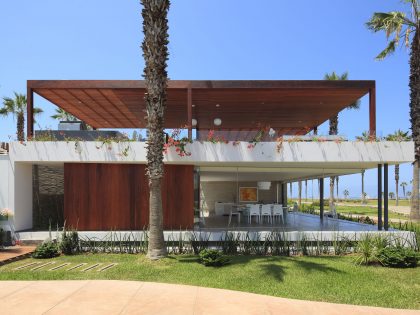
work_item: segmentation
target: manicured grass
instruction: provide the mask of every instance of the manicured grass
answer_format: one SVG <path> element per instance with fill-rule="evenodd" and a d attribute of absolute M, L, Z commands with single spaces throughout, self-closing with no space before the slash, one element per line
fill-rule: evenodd
<path fill-rule="evenodd" d="M 243 291 L 289 298 L 386 307 L 420 309 L 420 268 L 410 269 L 392 269 L 376 266 L 359 266 L 354 264 L 351 256 L 339 257 L 335 256 L 315 257 L 271 257 L 237 256 L 231 257 L 232 263 L 222 268 L 204 267 L 196 262 L 197 257 L 188 255 L 172 256 L 157 262 L 150 262 L 144 255 L 114 254 L 88 254 L 90 255 L 63 256 L 53 259 L 59 262 L 70 262 L 74 263 L 87 262 L 118 263 L 118 265 L 105 272 L 55 271 L 13 271 L 13 269 L 34 260 L 28 259 L 0 267 L 0 280 L 45 280 L 78 279 L 109 279 L 132 280 L 186 284 Z"/>

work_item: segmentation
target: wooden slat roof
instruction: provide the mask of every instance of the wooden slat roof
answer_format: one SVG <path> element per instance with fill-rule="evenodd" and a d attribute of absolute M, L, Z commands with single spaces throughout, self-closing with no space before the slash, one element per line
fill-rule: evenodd
<path fill-rule="evenodd" d="M 277 81 L 169 81 L 165 128 L 178 128 L 188 123 L 187 92 L 190 88 L 192 92 L 192 117 L 196 119 L 200 129 L 215 129 L 235 131 L 254 130 L 266 125 L 289 134 L 300 134 L 319 125 L 369 92 L 375 85 L 375 81 Z M 36 93 L 63 109 L 96 128 L 146 128 L 144 99 L 145 81 L 138 80 L 29 80 L 27 85 Z M 219 128 L 213 125 L 214 118 L 222 118 L 222 124 Z"/>

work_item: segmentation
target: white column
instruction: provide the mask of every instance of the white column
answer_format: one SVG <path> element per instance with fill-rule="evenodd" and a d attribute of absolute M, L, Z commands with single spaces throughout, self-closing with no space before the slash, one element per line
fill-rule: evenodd
<path fill-rule="evenodd" d="M 14 227 L 16 231 L 28 229 L 32 229 L 33 225 L 33 196 L 32 179 L 32 164 L 26 163 L 15 163 L 14 168 Z"/>

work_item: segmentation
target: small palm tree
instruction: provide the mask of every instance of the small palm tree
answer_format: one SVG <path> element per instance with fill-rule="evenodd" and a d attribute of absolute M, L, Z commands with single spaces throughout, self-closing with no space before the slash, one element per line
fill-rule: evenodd
<path fill-rule="evenodd" d="M 401 186 L 403 190 L 403 194 L 405 198 L 406 197 L 406 193 L 405 189 L 406 191 L 406 186 L 409 185 L 405 182 L 401 182 L 400 186 Z"/>
<path fill-rule="evenodd" d="M 78 119 L 74 116 L 63 109 L 61 108 L 56 108 L 55 111 L 56 113 L 50 117 L 56 120 L 63 121 L 77 121 Z"/>
<path fill-rule="evenodd" d="M 21 94 L 14 91 L 14 98 L 7 97 L 3 97 L 3 106 L 0 110 L 0 115 L 5 116 L 12 115 L 13 117 L 17 116 L 17 141 L 25 141 L 24 127 L 25 121 L 25 116 L 27 108 L 27 98 L 25 94 Z M 34 115 L 39 114 L 43 112 L 43 110 L 39 108 L 34 108 L 33 111 Z"/>
<path fill-rule="evenodd" d="M 394 192 L 389 192 L 389 197 L 390 199 L 394 199 L 395 195 Z"/>
<path fill-rule="evenodd" d="M 398 129 L 398 130 L 393 133 L 394 134 L 389 134 L 385 139 L 388 141 L 399 141 L 397 142 L 410 141 L 411 139 L 411 135 L 410 137 L 409 132 L 403 132 L 402 130 Z M 399 202 L 398 183 L 399 185 L 399 164 L 395 164 L 395 172 L 396 202 L 396 206 L 398 206 Z"/>
<path fill-rule="evenodd" d="M 410 116 L 412 135 L 415 146 L 414 152 L 415 156 L 415 160 L 413 164 L 413 178 L 412 201 L 410 215 L 411 219 L 420 219 L 419 187 L 420 141 L 420 67 L 420 4 L 418 0 L 404 0 L 408 5 L 408 12 L 393 11 L 391 12 L 376 12 L 366 24 L 367 27 L 374 32 L 385 32 L 389 43 L 385 49 L 377 55 L 376 59 L 381 60 L 393 53 L 400 43 L 410 49 L 410 73 L 409 77 L 410 97 Z"/>
<path fill-rule="evenodd" d="M 343 192 L 343 194 L 346 200 L 347 200 L 349 195 L 349 192 L 346 188 Z"/>

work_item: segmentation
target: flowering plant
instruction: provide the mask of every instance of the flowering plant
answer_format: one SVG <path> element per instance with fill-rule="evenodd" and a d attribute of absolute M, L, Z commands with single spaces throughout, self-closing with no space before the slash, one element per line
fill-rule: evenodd
<path fill-rule="evenodd" d="M 188 137 L 180 137 L 181 129 L 182 128 L 178 128 L 173 130 L 170 136 L 169 135 L 166 142 L 164 145 L 164 151 L 163 149 L 164 154 L 167 154 L 170 147 L 175 147 L 175 150 L 178 155 L 182 157 L 185 156 L 190 156 L 191 152 L 187 151 L 186 147 L 188 143 L 192 143 L 192 139 L 191 141 Z"/>
<path fill-rule="evenodd" d="M 224 143 L 228 144 L 230 142 L 227 140 L 222 136 L 216 136 L 214 130 L 209 130 L 207 137 L 207 141 L 208 141 L 212 143 Z"/>

